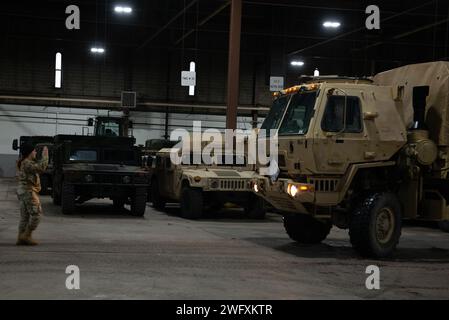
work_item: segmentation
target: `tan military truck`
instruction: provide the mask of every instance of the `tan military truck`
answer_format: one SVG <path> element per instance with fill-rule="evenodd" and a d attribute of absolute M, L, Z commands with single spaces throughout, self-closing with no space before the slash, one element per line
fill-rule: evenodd
<path fill-rule="evenodd" d="M 247 164 L 244 155 L 238 162 L 237 155 L 232 156 L 234 165 L 230 166 L 224 165 L 225 161 L 219 161 L 224 164 L 193 164 L 194 154 L 185 155 L 181 164 L 175 164 L 169 155 L 176 149 L 170 148 L 164 148 L 158 152 L 151 168 L 151 200 L 155 209 L 162 210 L 168 202 L 180 203 L 182 217 L 189 219 L 200 219 L 206 209 L 215 212 L 219 210 L 227 203 L 235 204 L 244 208 L 248 217 L 254 219 L 263 219 L 265 215 L 265 201 L 252 193 L 252 180 L 259 178 L 253 168 Z"/>
<path fill-rule="evenodd" d="M 449 62 L 435 62 L 404 67 L 378 74 L 373 80 L 342 78 L 316 78 L 309 82 L 278 93 L 270 112 L 261 129 L 276 129 L 279 142 L 279 153 L 278 162 L 280 173 L 257 181 L 253 187 L 254 191 L 273 205 L 277 209 L 287 213 L 284 218 L 285 229 L 291 238 L 302 243 L 319 243 L 327 237 L 333 225 L 349 230 L 350 241 L 357 252 L 365 256 L 381 258 L 390 255 L 397 246 L 401 233 L 402 219 L 437 221 L 443 230 L 449 231 Z"/>

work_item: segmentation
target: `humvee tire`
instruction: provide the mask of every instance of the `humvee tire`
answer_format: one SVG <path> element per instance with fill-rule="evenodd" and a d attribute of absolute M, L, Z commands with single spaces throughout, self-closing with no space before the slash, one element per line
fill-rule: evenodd
<path fill-rule="evenodd" d="M 192 188 L 188 186 L 184 186 L 181 192 L 181 196 L 180 203 L 181 207 L 182 217 L 186 219 L 198 219 L 202 217 L 203 211 L 203 198 L 202 189 Z"/>
<path fill-rule="evenodd" d="M 298 214 L 291 214 L 283 216 L 284 227 L 287 233 L 291 239 L 299 243 L 306 244 L 316 244 L 320 243 L 325 240 L 329 233 L 332 227 L 332 223 L 326 223 L 319 221 L 312 217 L 308 215 Z"/>
<path fill-rule="evenodd" d="M 147 196 L 147 192 L 146 188 L 137 188 L 131 200 L 131 215 L 136 216 L 144 216 L 146 210 Z"/>
<path fill-rule="evenodd" d="M 61 195 L 58 195 L 56 191 L 57 189 L 53 184 L 52 193 L 52 200 L 54 205 L 60 206 L 61 204 Z"/>
<path fill-rule="evenodd" d="M 447 232 L 449 233 L 449 220 L 444 220 L 439 222 L 439 226 L 442 231 Z"/>
<path fill-rule="evenodd" d="M 383 258 L 387 257 L 393 253 L 400 239 L 402 226 L 401 209 L 399 201 L 395 195 L 390 193 L 377 193 L 369 196 L 360 203 L 352 215 L 349 225 L 349 232 L 351 244 L 356 251 L 363 256 L 374 258 Z"/>
<path fill-rule="evenodd" d="M 121 199 L 113 199 L 113 205 L 114 209 L 118 210 L 122 210 L 125 204 L 125 201 Z"/>
<path fill-rule="evenodd" d="M 62 206 L 62 213 L 65 215 L 73 214 L 75 211 L 75 191 L 74 186 L 63 182 L 61 202 Z"/>
<path fill-rule="evenodd" d="M 162 210 L 165 208 L 166 202 L 162 197 L 159 192 L 159 190 L 158 181 L 155 179 L 153 179 L 151 185 L 151 193 L 152 207 L 156 209 L 157 210 Z"/>
<path fill-rule="evenodd" d="M 244 211 L 248 218 L 253 219 L 263 220 L 265 218 L 266 214 L 266 210 L 265 201 L 260 197 L 256 197 L 258 196 L 251 195 L 246 206 L 245 205 Z"/>
<path fill-rule="evenodd" d="M 47 195 L 49 191 L 49 184 L 50 182 L 48 176 L 44 175 L 43 174 L 40 178 L 41 186 L 41 190 L 39 194 L 42 195 Z"/>

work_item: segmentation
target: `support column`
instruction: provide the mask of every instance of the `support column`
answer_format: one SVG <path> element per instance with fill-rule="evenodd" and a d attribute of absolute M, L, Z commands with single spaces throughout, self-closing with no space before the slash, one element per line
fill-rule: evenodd
<path fill-rule="evenodd" d="M 231 8 L 230 23 L 229 57 L 228 68 L 228 81 L 227 108 L 226 129 L 236 129 L 237 123 L 237 110 L 239 99 L 239 88 L 240 54 L 241 28 L 242 8 L 242 0 L 232 0 Z"/>

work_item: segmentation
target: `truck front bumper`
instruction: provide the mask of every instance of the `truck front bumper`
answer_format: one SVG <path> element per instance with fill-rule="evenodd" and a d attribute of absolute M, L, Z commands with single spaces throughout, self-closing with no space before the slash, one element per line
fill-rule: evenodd
<path fill-rule="evenodd" d="M 306 214 L 313 214 L 306 208 L 311 208 L 315 201 L 315 191 L 313 186 L 294 182 L 288 179 L 280 179 L 274 183 L 269 178 L 260 178 L 253 181 L 253 192 L 264 199 L 276 209 L 282 212 L 292 212 Z"/>

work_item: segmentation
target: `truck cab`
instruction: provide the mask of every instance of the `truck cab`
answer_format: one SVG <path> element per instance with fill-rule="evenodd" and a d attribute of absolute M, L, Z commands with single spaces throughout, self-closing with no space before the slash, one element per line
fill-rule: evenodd
<path fill-rule="evenodd" d="M 262 197 L 284 214 L 284 225 L 288 234 L 293 240 L 304 243 L 318 243 L 325 239 L 334 225 L 343 229 L 348 229 L 352 245 L 361 255 L 379 258 L 391 255 L 399 242 L 402 219 L 439 221 L 443 229 L 449 219 L 449 190 L 447 178 L 449 134 L 444 123 L 448 112 L 447 99 L 449 83 L 449 63 L 431 63 L 401 68 L 376 76 L 374 80 L 346 78 L 316 78 L 310 81 L 277 93 L 271 110 L 261 128 L 275 131 L 279 146 L 278 164 L 280 173 L 259 180 L 253 187 L 256 194 Z"/>

